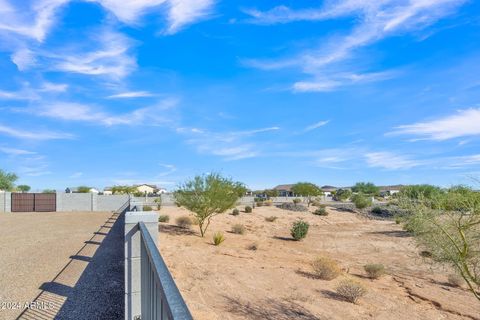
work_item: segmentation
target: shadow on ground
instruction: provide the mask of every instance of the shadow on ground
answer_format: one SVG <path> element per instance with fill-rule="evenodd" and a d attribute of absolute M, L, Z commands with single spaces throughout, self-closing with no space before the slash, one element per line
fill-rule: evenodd
<path fill-rule="evenodd" d="M 393 237 L 399 237 L 403 238 L 405 237 L 409 237 L 413 236 L 409 232 L 402 230 L 390 230 L 388 231 L 380 231 L 370 232 L 370 234 L 381 235 L 383 235 Z"/>
<path fill-rule="evenodd" d="M 158 229 L 159 233 L 164 233 L 170 235 L 195 235 L 196 233 L 190 229 L 181 227 L 175 225 L 159 224 Z"/>
<path fill-rule="evenodd" d="M 246 319 L 282 320 L 289 320 L 293 319 L 300 320 L 319 320 L 319 318 L 305 308 L 296 303 L 285 300 L 280 300 L 268 299 L 264 301 L 243 301 L 224 296 L 228 304 L 226 311 L 242 317 Z"/>
<path fill-rule="evenodd" d="M 57 275 L 52 281 L 45 283 L 39 288 L 43 291 L 36 298 L 33 304 L 38 307 L 26 309 L 17 319 L 73 319 L 77 320 L 86 319 L 119 319 L 124 318 L 124 213 L 114 213 L 94 234 L 77 253 L 71 256 L 69 262 Z"/>

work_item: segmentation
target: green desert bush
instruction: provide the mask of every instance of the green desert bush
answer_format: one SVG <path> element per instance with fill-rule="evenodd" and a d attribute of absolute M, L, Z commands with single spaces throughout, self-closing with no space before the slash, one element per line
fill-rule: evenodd
<path fill-rule="evenodd" d="M 321 207 L 322 205 L 320 201 L 316 200 L 312 200 L 311 205 L 317 207 Z"/>
<path fill-rule="evenodd" d="M 453 273 L 448 275 L 448 282 L 451 286 L 456 287 L 461 287 L 464 282 L 463 278 L 457 274 Z"/>
<path fill-rule="evenodd" d="M 368 264 L 364 266 L 364 269 L 368 275 L 369 278 L 373 279 L 377 279 L 384 275 L 385 273 L 385 268 L 383 264 Z"/>
<path fill-rule="evenodd" d="M 263 201 L 259 201 L 257 202 L 256 203 L 257 208 L 258 207 L 262 207 L 264 203 Z"/>
<path fill-rule="evenodd" d="M 308 233 L 309 225 L 307 222 L 300 220 L 295 222 L 294 222 L 290 231 L 293 238 L 298 241 L 306 237 L 307 233 Z"/>
<path fill-rule="evenodd" d="M 371 209 L 371 213 L 379 215 L 381 215 L 383 212 L 382 208 L 378 206 L 376 206 Z"/>
<path fill-rule="evenodd" d="M 264 219 L 268 222 L 272 222 L 276 221 L 277 217 L 275 216 L 269 216 L 271 217 L 267 217 Z"/>
<path fill-rule="evenodd" d="M 327 216 L 328 214 L 328 213 L 325 206 L 323 205 L 319 207 L 313 212 L 314 215 Z"/>
<path fill-rule="evenodd" d="M 312 268 L 315 276 L 323 280 L 332 280 L 339 276 L 341 272 L 340 268 L 336 262 L 336 261 L 326 257 L 317 257 L 312 263 Z"/>
<path fill-rule="evenodd" d="M 242 234 L 242 236 L 245 232 L 246 231 L 244 225 L 240 224 L 237 224 L 233 225 L 231 230 L 233 234 L 234 233 L 237 234 Z"/>
<path fill-rule="evenodd" d="M 245 208 L 245 212 L 248 213 L 252 213 L 252 209 L 253 210 L 251 206 L 246 206 Z"/>
<path fill-rule="evenodd" d="M 363 209 L 368 207 L 371 206 L 372 202 L 371 198 L 362 194 L 354 194 L 356 195 L 352 196 L 352 200 L 355 205 L 356 208 L 359 209 Z"/>
<path fill-rule="evenodd" d="M 192 224 L 192 219 L 188 216 L 181 216 L 177 218 L 176 219 L 175 221 L 178 226 L 182 228 L 190 228 L 190 227 Z"/>
<path fill-rule="evenodd" d="M 302 202 L 302 200 L 298 198 L 294 198 L 296 199 L 293 199 L 293 203 L 296 205 Z"/>
<path fill-rule="evenodd" d="M 284 203 L 276 207 L 286 210 L 294 211 L 299 212 L 304 212 L 308 211 L 307 207 L 306 207 L 303 205 L 291 203 Z"/>
<path fill-rule="evenodd" d="M 345 279 L 340 282 L 336 288 L 336 291 L 338 295 L 339 295 L 347 301 L 353 303 L 357 303 L 358 299 L 365 295 L 367 291 L 365 287 L 363 285 L 356 281 L 351 279 Z"/>
<path fill-rule="evenodd" d="M 169 215 L 160 215 L 158 219 L 158 221 L 162 223 L 166 223 L 169 222 L 170 218 Z"/>
<path fill-rule="evenodd" d="M 215 232 L 213 236 L 213 244 L 216 246 L 220 245 L 225 239 L 225 238 L 222 232 Z"/>
<path fill-rule="evenodd" d="M 234 210 L 233 208 L 232 215 L 236 216 L 240 214 L 238 213 L 240 213 L 238 209 L 235 208 Z"/>
<path fill-rule="evenodd" d="M 152 207 L 150 206 L 145 205 L 144 207 L 143 205 L 143 211 L 152 211 Z"/>

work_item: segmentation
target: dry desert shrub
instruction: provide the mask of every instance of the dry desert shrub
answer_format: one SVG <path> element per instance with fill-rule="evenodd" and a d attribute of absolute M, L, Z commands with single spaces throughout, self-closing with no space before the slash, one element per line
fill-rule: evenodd
<path fill-rule="evenodd" d="M 192 226 L 192 221 L 190 217 L 186 216 L 179 216 L 175 221 L 178 226 L 182 228 L 190 228 L 191 224 Z"/>
<path fill-rule="evenodd" d="M 385 268 L 383 264 L 368 264 L 364 266 L 364 270 L 367 272 L 369 278 L 373 279 L 377 279 L 384 275 L 385 273 Z"/>
<path fill-rule="evenodd" d="M 365 287 L 363 285 L 356 281 L 351 279 L 345 279 L 340 282 L 336 288 L 336 291 L 338 295 L 339 295 L 347 301 L 353 303 L 357 303 L 358 299 L 365 295 L 367 291 Z"/>
<path fill-rule="evenodd" d="M 260 245 L 256 242 L 253 243 L 247 246 L 247 249 L 250 250 L 254 251 L 258 250 L 259 246 Z"/>
<path fill-rule="evenodd" d="M 170 218 L 168 215 L 160 215 L 158 219 L 158 222 L 165 223 L 169 222 Z"/>
<path fill-rule="evenodd" d="M 213 236 L 213 244 L 216 246 L 220 245 L 225 239 L 225 238 L 222 232 L 215 232 Z"/>
<path fill-rule="evenodd" d="M 269 216 L 271 217 L 267 217 L 266 216 L 265 221 L 269 222 L 273 222 L 276 221 L 277 217 L 275 216 Z"/>
<path fill-rule="evenodd" d="M 245 209 L 245 213 L 251 213 L 252 211 L 252 207 L 250 206 L 246 206 Z"/>
<path fill-rule="evenodd" d="M 313 261 L 311 265 L 314 272 L 315 276 L 323 280 L 332 280 L 339 276 L 341 272 L 341 270 L 336 261 L 326 257 L 319 257 Z"/>
<path fill-rule="evenodd" d="M 245 232 L 246 231 L 244 226 L 241 224 L 237 224 L 233 225 L 231 230 L 233 234 L 234 233 L 237 234 L 242 234 L 242 236 Z"/>
<path fill-rule="evenodd" d="M 235 210 L 234 208 L 231 214 L 235 216 L 239 215 L 239 213 L 240 213 L 238 209 L 235 208 Z"/>

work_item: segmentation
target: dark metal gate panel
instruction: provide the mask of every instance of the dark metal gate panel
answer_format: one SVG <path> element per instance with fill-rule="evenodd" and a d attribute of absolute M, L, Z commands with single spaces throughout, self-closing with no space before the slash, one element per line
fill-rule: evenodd
<path fill-rule="evenodd" d="M 56 211 L 56 194 L 38 193 L 36 193 L 34 199 L 34 211 L 39 212 L 52 212 Z"/>
<path fill-rule="evenodd" d="M 32 193 L 12 193 L 11 196 L 11 211 L 14 212 L 33 212 L 34 210 L 35 195 Z"/>

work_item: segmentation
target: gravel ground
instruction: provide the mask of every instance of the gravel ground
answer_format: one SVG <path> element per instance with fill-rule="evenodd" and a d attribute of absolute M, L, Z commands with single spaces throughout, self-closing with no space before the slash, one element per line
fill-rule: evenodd
<path fill-rule="evenodd" d="M 1 254 L 0 267 L 0 319 L 118 319 L 124 317 L 123 254 L 123 217 L 106 212 L 97 213 L 85 212 L 58 213 L 22 213 L 0 214 L 0 250 Z M 26 309 L 26 303 L 31 305 Z"/>

